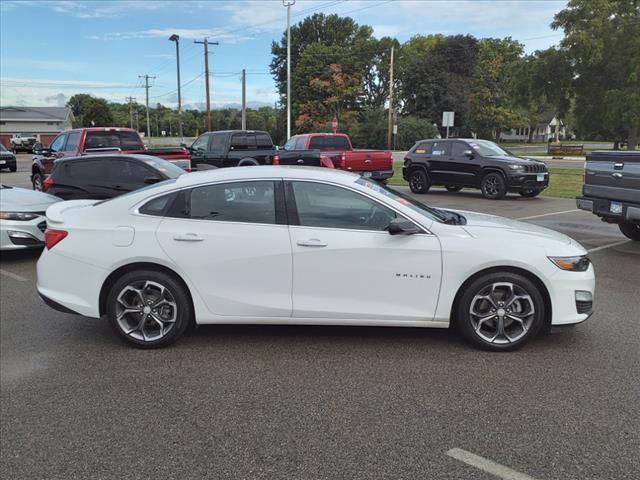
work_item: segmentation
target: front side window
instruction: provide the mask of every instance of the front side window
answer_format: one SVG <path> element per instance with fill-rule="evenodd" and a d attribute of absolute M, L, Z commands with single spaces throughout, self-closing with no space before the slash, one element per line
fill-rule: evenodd
<path fill-rule="evenodd" d="M 451 155 L 453 156 L 460 157 L 464 156 L 464 152 L 468 150 L 470 150 L 469 146 L 462 142 L 453 142 L 451 149 Z"/>
<path fill-rule="evenodd" d="M 210 185 L 194 188 L 185 193 L 185 207 L 181 215 L 187 218 L 234 222 L 269 224 L 276 224 L 275 191 L 274 181 L 247 181 Z"/>
<path fill-rule="evenodd" d="M 284 146 L 283 149 L 287 151 L 291 151 L 295 149 L 296 142 L 298 138 L 298 136 L 294 136 L 289 139 Z"/>
<path fill-rule="evenodd" d="M 195 140 L 191 147 L 192 151 L 195 152 L 202 152 L 206 151 L 207 144 L 208 142 L 209 134 L 203 134 Z"/>
<path fill-rule="evenodd" d="M 50 146 L 51 153 L 52 152 L 56 152 L 61 151 L 65 142 L 67 135 L 68 134 L 64 134 L 59 136 L 55 139 L 54 140 Z"/>
<path fill-rule="evenodd" d="M 396 216 L 394 211 L 379 203 L 363 195 L 341 187 L 326 184 L 310 182 L 291 182 L 300 225 L 311 227 L 364 230 L 375 231 L 384 231 Z"/>

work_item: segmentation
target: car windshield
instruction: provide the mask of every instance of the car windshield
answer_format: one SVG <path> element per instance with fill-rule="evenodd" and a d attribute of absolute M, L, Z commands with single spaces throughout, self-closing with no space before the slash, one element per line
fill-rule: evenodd
<path fill-rule="evenodd" d="M 4 152 L 8 151 L 4 145 L 2 144 L 0 144 L 0 151 Z"/>
<path fill-rule="evenodd" d="M 482 156 L 499 156 L 510 155 L 510 153 L 495 143 L 487 140 L 472 140 L 474 141 L 469 141 L 469 145 Z"/>
<path fill-rule="evenodd" d="M 401 192 L 387 186 L 374 182 L 365 179 L 361 177 L 356 180 L 356 183 L 384 195 L 389 198 L 431 219 L 440 223 L 450 223 L 451 215 L 452 212 L 447 211 L 428 206 L 419 202 L 411 197 Z"/>

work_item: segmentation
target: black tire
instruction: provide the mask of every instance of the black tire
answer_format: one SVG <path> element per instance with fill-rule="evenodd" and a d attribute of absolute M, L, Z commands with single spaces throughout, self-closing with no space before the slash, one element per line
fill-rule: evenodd
<path fill-rule="evenodd" d="M 457 192 L 461 191 L 463 187 L 458 186 L 448 185 L 449 186 L 445 186 L 446 190 L 450 192 Z"/>
<path fill-rule="evenodd" d="M 640 241 L 640 224 L 623 223 L 619 224 L 619 228 L 622 233 L 628 238 L 635 241 Z"/>
<path fill-rule="evenodd" d="M 425 171 L 421 169 L 415 169 L 410 172 L 408 181 L 411 192 L 420 194 L 428 192 L 430 187 L 430 183 L 427 175 Z"/>
<path fill-rule="evenodd" d="M 43 182 L 44 184 L 44 178 L 42 174 L 38 173 L 34 173 L 32 177 L 32 184 L 33 190 L 38 191 L 44 191 Z"/>
<path fill-rule="evenodd" d="M 140 348 L 158 348 L 167 346 L 175 342 L 192 322 L 193 316 L 190 298 L 182 284 L 174 277 L 166 273 L 153 270 L 141 270 L 126 273 L 111 287 L 106 300 L 106 312 L 109 323 L 118 336 L 130 344 Z M 135 308 L 138 312 L 132 308 L 131 313 L 123 313 L 125 304 Z M 138 323 L 138 317 L 146 314 L 147 321 Z M 156 309 L 152 307 L 162 300 L 167 300 Z M 157 320 L 153 319 L 155 313 Z"/>
<path fill-rule="evenodd" d="M 525 198 L 532 198 L 538 196 L 541 192 L 541 190 L 523 190 L 519 192 L 520 195 Z"/>
<path fill-rule="evenodd" d="M 545 313 L 543 297 L 537 286 L 527 278 L 519 274 L 508 272 L 496 272 L 477 278 L 466 286 L 456 305 L 454 323 L 465 339 L 474 346 L 482 349 L 494 351 L 510 351 L 519 348 L 537 335 L 544 323 Z M 499 334 L 500 321 L 502 321 L 503 335 Z M 509 301 L 515 296 L 522 296 L 512 302 Z M 521 318 L 520 322 L 514 320 L 515 317 Z M 492 341 L 492 335 L 496 335 Z"/>
<path fill-rule="evenodd" d="M 507 185 L 502 174 L 495 172 L 489 172 L 483 178 L 481 184 L 481 191 L 484 198 L 495 200 L 504 198 L 507 193 Z"/>

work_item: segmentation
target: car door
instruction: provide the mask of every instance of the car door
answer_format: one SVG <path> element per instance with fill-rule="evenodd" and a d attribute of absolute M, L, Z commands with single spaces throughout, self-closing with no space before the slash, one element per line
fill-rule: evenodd
<path fill-rule="evenodd" d="M 433 319 L 438 298 L 441 278 L 441 254 L 439 240 L 429 233 L 409 235 L 390 235 L 386 230 L 390 221 L 400 214 L 376 200 L 346 187 L 311 181 L 291 181 L 286 184 L 288 210 L 294 212 L 289 229 L 293 254 L 293 316 L 298 318 L 355 319 L 386 321 L 424 321 Z"/>
<path fill-rule="evenodd" d="M 449 163 L 450 149 L 450 142 L 443 140 L 435 140 L 431 142 L 431 153 L 427 154 L 429 166 L 429 173 L 432 184 L 445 185 L 451 181 L 450 176 L 452 175 L 450 161 Z"/>
<path fill-rule="evenodd" d="M 53 165 L 55 160 L 64 156 L 63 150 L 67 137 L 68 133 L 64 133 L 57 136 L 49 146 L 49 153 L 40 160 L 45 170 L 44 174 L 50 174 L 53 169 Z"/>
<path fill-rule="evenodd" d="M 291 317 L 292 262 L 291 247 L 284 212 L 284 195 L 281 181 L 261 180 L 211 184 L 187 189 L 180 194 L 168 216 L 163 219 L 157 231 L 157 238 L 168 257 L 179 266 L 195 287 L 213 315 L 245 318 L 254 317 Z"/>
<path fill-rule="evenodd" d="M 479 186 L 479 166 L 477 162 L 474 162 L 473 157 L 466 154 L 465 152 L 473 152 L 472 148 L 467 143 L 460 141 L 452 141 L 451 145 L 448 163 L 449 163 L 449 171 L 447 178 L 451 185 L 460 185 Z"/>

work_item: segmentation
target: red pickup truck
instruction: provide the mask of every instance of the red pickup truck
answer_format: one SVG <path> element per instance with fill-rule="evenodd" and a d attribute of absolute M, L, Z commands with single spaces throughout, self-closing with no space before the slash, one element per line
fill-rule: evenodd
<path fill-rule="evenodd" d="M 147 149 L 140 136 L 136 130 L 127 128 L 95 127 L 69 130 L 61 133 L 46 148 L 39 144 L 34 145 L 32 163 L 32 171 L 31 178 L 33 189 L 42 191 L 45 177 L 51 173 L 54 161 L 60 158 L 96 154 L 143 154 L 155 156 L 169 161 L 186 170 L 191 172 L 191 156 L 189 150 L 183 147 Z"/>
<path fill-rule="evenodd" d="M 360 173 L 365 177 L 380 181 L 384 181 L 393 176 L 393 159 L 390 151 L 363 150 L 354 150 L 348 135 L 344 134 L 320 133 L 301 134 L 291 137 L 284 147 L 285 150 L 320 150 L 322 155 L 328 157 L 333 161 L 335 168 Z"/>

